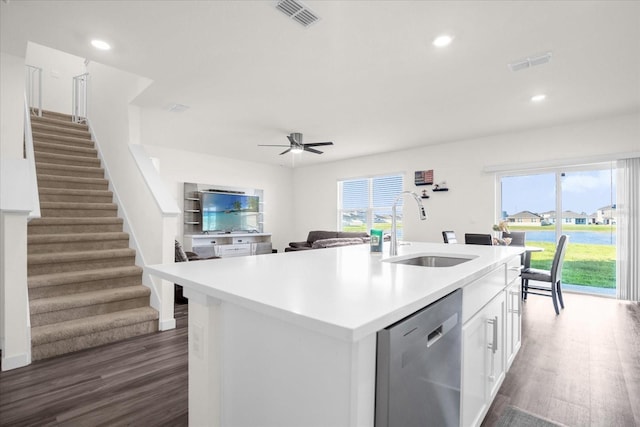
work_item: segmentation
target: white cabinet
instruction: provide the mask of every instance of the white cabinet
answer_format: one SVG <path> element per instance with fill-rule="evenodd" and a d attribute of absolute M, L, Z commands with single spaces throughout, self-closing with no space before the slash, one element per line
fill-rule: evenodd
<path fill-rule="evenodd" d="M 504 321 L 505 299 L 504 292 L 499 292 L 490 302 L 463 326 L 463 340 L 462 411 L 461 418 L 463 426 L 476 426 L 480 424 L 504 378 L 505 373 L 504 364 Z"/>
<path fill-rule="evenodd" d="M 520 259 L 518 255 L 479 279 L 463 288 L 463 336 L 461 418 L 461 426 L 467 427 L 480 425 L 500 386 L 510 365 L 520 347 L 521 328 L 519 281 Z"/>
<path fill-rule="evenodd" d="M 208 257 L 212 256 L 227 257 L 267 254 L 272 252 L 271 234 L 267 233 L 227 233 L 223 234 L 184 235 L 184 246 L 187 251 L 191 251 L 202 257 Z"/>
<path fill-rule="evenodd" d="M 517 263 L 511 262 L 507 265 L 507 277 L 508 283 L 505 292 L 506 303 L 505 324 L 505 354 L 507 371 L 509 369 L 521 345 L 521 283 L 519 274 L 520 270 L 520 264 L 518 258 Z"/>

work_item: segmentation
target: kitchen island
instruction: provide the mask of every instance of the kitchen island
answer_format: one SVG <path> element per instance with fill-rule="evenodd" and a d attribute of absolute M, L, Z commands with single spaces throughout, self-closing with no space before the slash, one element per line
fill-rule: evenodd
<path fill-rule="evenodd" d="M 399 246 L 397 260 L 419 254 L 468 257 L 468 261 L 452 267 L 433 268 L 392 263 L 386 253 L 371 254 L 367 245 L 155 266 L 147 267 L 150 273 L 183 286 L 189 301 L 189 412 L 190 426 L 374 426 L 376 332 L 412 314 L 457 289 L 465 287 L 488 275 L 499 278 L 491 285 L 502 290 L 509 279 L 509 266 L 519 259 L 522 248 L 420 243 Z M 482 307 L 484 288 L 472 291 L 463 304 L 463 317 L 467 320 Z"/>

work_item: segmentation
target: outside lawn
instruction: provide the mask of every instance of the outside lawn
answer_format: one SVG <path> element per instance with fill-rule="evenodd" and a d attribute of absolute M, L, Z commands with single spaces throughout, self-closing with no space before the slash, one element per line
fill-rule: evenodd
<path fill-rule="evenodd" d="M 574 243 L 570 240 L 567 249 L 563 266 L 563 283 L 605 288 L 616 288 L 616 245 Z M 527 240 L 527 245 L 543 247 L 545 252 L 533 253 L 531 259 L 531 268 L 550 269 L 555 251 L 555 244 L 550 242 L 531 241 Z M 615 233 L 616 225 L 600 225 L 596 224 L 584 225 L 562 224 L 563 231 L 576 232 Z M 519 231 L 551 231 L 555 230 L 555 225 L 539 227 L 513 226 L 509 225 L 510 230 Z"/>
<path fill-rule="evenodd" d="M 615 288 L 616 280 L 616 248 L 612 245 L 602 245 L 574 244 L 569 242 L 563 266 L 563 283 L 597 287 L 602 288 Z M 531 259 L 531 268 L 550 269 L 555 251 L 555 244 L 548 242 L 539 242 L 531 241 L 526 244 L 544 248 L 544 252 L 533 253 Z"/>

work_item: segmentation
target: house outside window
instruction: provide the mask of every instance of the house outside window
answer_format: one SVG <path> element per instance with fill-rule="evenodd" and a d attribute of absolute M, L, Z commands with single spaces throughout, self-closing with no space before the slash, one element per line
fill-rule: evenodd
<path fill-rule="evenodd" d="M 340 231 L 357 231 L 369 233 L 371 229 L 379 229 L 389 233 L 391 228 L 392 206 L 395 199 L 403 190 L 403 175 L 396 174 L 338 181 L 338 227 Z M 397 205 L 397 223 L 398 237 L 402 238 L 402 199 Z"/>

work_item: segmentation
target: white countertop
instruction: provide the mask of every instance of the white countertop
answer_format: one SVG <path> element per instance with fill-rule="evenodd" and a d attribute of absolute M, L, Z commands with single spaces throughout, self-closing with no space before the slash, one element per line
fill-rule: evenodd
<path fill-rule="evenodd" d="M 398 257 L 414 254 L 426 254 L 478 256 L 470 261 L 451 267 L 432 268 L 397 264 L 381 261 L 388 258 L 389 247 L 386 243 L 382 254 L 370 253 L 369 245 L 360 245 L 292 252 L 151 266 L 146 268 L 149 273 L 181 285 L 186 288 L 344 340 L 357 341 L 409 315 L 453 291 L 475 280 L 515 255 L 522 253 L 523 248 L 512 247 L 412 242 L 398 247 Z"/>

